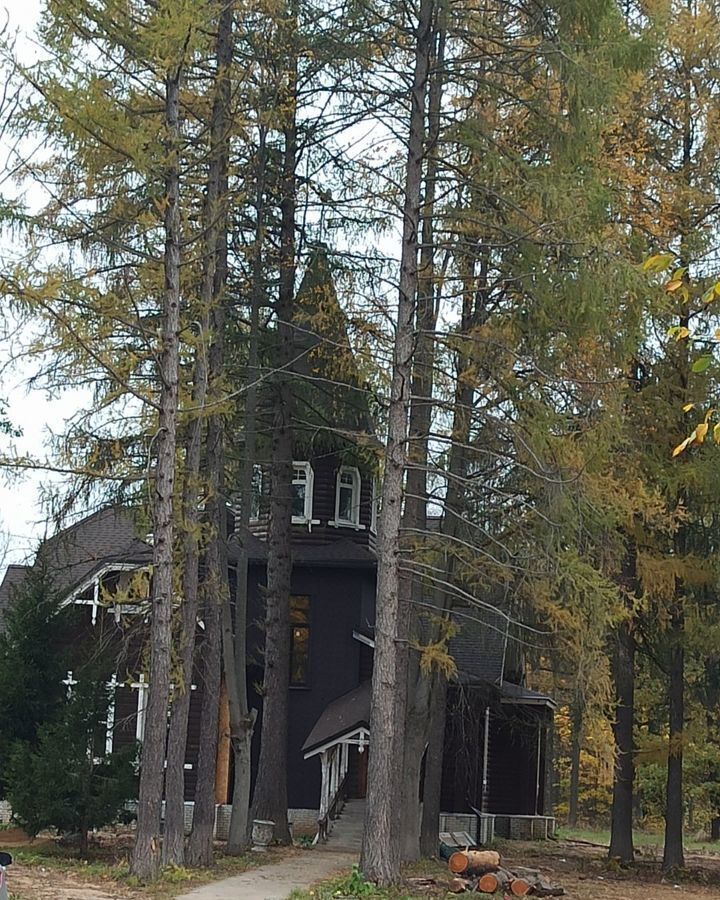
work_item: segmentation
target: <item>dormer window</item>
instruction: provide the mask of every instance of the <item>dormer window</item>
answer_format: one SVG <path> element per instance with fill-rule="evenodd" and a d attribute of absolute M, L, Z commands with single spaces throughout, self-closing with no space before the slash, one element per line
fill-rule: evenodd
<path fill-rule="evenodd" d="M 359 521 L 360 511 L 360 489 L 361 485 L 360 474 L 357 468 L 342 466 L 337 472 L 336 487 L 335 520 L 329 524 L 337 526 L 349 526 L 357 528 L 362 528 Z"/>
<path fill-rule="evenodd" d="M 293 462 L 292 497 L 292 523 L 305 524 L 312 521 L 313 484 L 314 476 L 312 467 L 309 462 Z"/>

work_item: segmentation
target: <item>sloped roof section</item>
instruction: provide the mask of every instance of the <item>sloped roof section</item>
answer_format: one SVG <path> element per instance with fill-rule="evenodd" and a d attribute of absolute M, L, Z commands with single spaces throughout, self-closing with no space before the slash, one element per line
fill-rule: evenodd
<path fill-rule="evenodd" d="M 4 629 L 5 613 L 9 606 L 12 599 L 12 594 L 13 590 L 20 586 L 24 580 L 28 571 L 30 571 L 30 567 L 23 565 L 9 565 L 0 584 L 0 634 Z"/>
<path fill-rule="evenodd" d="M 135 563 L 139 566 L 149 563 L 152 558 L 152 547 L 138 536 L 136 522 L 131 510 L 120 507 L 109 507 L 91 515 L 43 542 L 37 554 L 36 564 L 43 564 L 53 576 L 57 588 L 63 592 L 70 592 L 98 570 L 114 563 Z"/>
<path fill-rule="evenodd" d="M 333 541 L 323 542 L 293 542 L 292 555 L 294 566 L 357 567 L 376 567 L 377 558 L 371 549 L 347 538 L 341 538 Z M 267 561 L 268 551 L 267 543 L 246 530 L 244 538 L 250 563 L 263 564 Z M 230 563 L 238 560 L 240 548 L 238 532 L 230 537 L 228 544 L 228 556 Z"/>
<path fill-rule="evenodd" d="M 293 321 L 294 371 L 301 376 L 293 385 L 295 429 L 309 441 L 342 447 L 351 444 L 374 447 L 378 445 L 368 400 L 369 395 L 361 381 L 357 363 L 348 335 L 348 322 L 339 302 L 327 254 L 319 248 L 310 259 L 297 294 Z"/>
<path fill-rule="evenodd" d="M 451 618 L 458 628 L 458 633 L 449 641 L 449 651 L 456 664 L 460 679 L 464 676 L 499 685 L 504 676 L 504 665 L 507 642 L 508 621 L 502 613 L 491 609 L 468 608 L 454 610 L 451 614 Z"/>
<path fill-rule="evenodd" d="M 369 728 L 370 717 L 371 681 L 365 681 L 356 688 L 336 699 L 327 706 L 315 724 L 302 748 L 303 752 L 306 756 L 321 747 L 347 734 L 351 733 L 361 727 Z"/>

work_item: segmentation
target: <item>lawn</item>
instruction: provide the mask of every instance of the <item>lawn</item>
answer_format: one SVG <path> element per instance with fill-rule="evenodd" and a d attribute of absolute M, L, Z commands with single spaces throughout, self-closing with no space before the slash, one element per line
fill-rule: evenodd
<path fill-rule="evenodd" d="M 610 829 L 573 828 L 559 827 L 557 835 L 560 840 L 577 840 L 595 843 L 608 847 L 610 842 Z M 662 853 L 664 836 L 662 831 L 645 831 L 635 830 L 634 835 L 634 841 L 636 849 L 646 851 L 655 849 Z M 685 846 L 686 852 L 695 853 L 720 854 L 720 843 L 700 840 L 696 840 L 686 834 L 685 839 Z"/>

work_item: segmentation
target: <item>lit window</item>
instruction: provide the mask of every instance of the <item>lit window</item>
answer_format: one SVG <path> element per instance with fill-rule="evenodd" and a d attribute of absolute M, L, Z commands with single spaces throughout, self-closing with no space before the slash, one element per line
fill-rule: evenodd
<path fill-rule="evenodd" d="M 309 462 L 293 462 L 292 496 L 292 521 L 298 523 L 306 523 L 312 519 L 313 481 L 313 471 Z"/>
<path fill-rule="evenodd" d="M 340 525 L 346 525 L 359 526 L 360 500 L 360 475 L 357 468 L 342 466 L 337 473 L 335 524 Z"/>
<path fill-rule="evenodd" d="M 291 651 L 290 684 L 294 686 L 307 685 L 310 636 L 310 599 L 306 596 L 292 596 L 290 613 L 291 631 Z"/>

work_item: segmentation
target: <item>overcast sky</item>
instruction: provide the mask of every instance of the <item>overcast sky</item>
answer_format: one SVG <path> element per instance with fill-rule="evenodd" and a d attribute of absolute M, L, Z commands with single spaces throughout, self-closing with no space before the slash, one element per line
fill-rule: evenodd
<path fill-rule="evenodd" d="M 37 456 L 41 456 L 49 433 L 62 431 L 65 418 L 76 411 L 81 400 L 76 394 L 58 398 L 49 398 L 44 391 L 27 389 L 27 380 L 32 371 L 28 365 L 7 363 L 13 349 L 6 340 L 0 347 L 0 394 L 10 401 L 9 417 L 14 425 L 23 431 L 22 437 L 13 441 L 19 451 Z M 0 479 L 0 530 L 9 536 L 7 562 L 23 562 L 32 553 L 45 530 L 45 514 L 39 501 L 41 484 L 48 481 L 49 475 L 32 474 L 19 479 Z M 18 33 L 18 48 L 26 60 L 37 56 L 38 50 L 33 41 L 33 33 L 41 5 L 41 0 L 10 0 L 5 9 L 11 31 Z M 0 452 L 7 452 L 8 440 L 0 436 Z M 13 185 L 5 182 L 3 190 L 6 195 L 12 195 Z M 0 558 L 0 577 L 5 567 Z M 2 248 L 3 254 L 12 249 L 6 245 Z"/>

